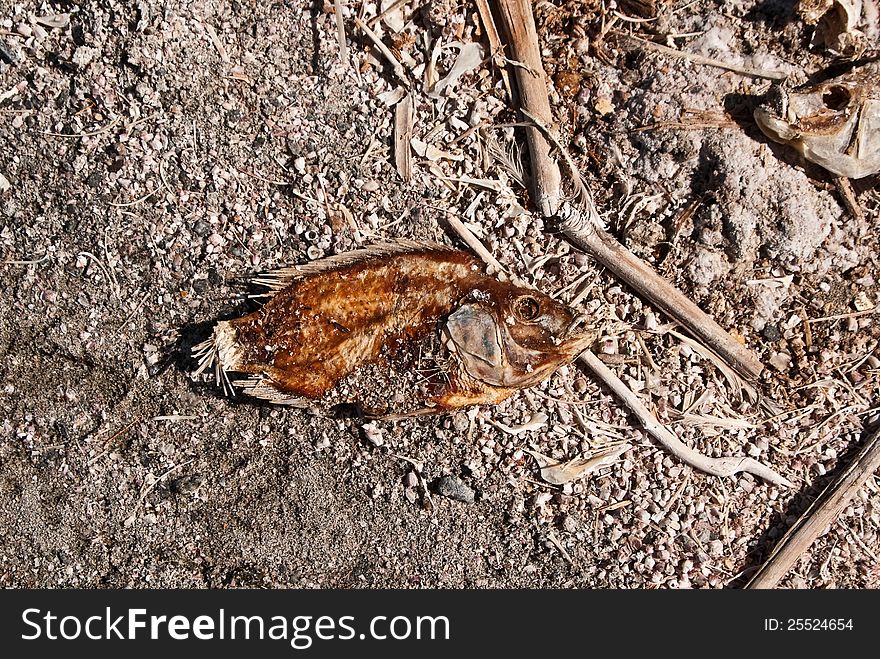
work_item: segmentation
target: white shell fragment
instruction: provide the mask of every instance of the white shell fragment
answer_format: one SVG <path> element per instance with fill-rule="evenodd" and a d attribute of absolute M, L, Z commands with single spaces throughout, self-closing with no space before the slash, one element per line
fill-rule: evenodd
<path fill-rule="evenodd" d="M 428 96 L 432 98 L 440 98 L 446 88 L 451 87 L 456 83 L 461 76 L 477 68 L 483 60 L 483 51 L 480 43 L 465 43 L 455 42 L 449 45 L 454 46 L 459 48 L 459 53 L 454 64 L 446 76 L 437 81 L 430 92 L 428 92 Z"/>
<path fill-rule="evenodd" d="M 526 450 L 535 459 L 539 466 L 542 479 L 546 482 L 553 485 L 561 485 L 582 478 L 600 468 L 611 464 L 621 455 L 632 446 L 626 443 L 609 449 L 603 450 L 588 458 L 578 458 L 565 462 L 561 462 L 532 450 Z"/>
<path fill-rule="evenodd" d="M 34 17 L 33 21 L 45 27 L 52 29 L 61 29 L 68 26 L 70 22 L 70 14 L 66 13 L 57 14 L 38 17 Z"/>

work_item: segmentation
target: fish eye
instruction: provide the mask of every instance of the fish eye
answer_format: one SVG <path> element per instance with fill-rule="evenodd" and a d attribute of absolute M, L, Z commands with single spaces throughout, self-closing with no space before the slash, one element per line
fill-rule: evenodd
<path fill-rule="evenodd" d="M 846 108 L 850 100 L 850 94 L 848 89 L 842 86 L 837 85 L 829 87 L 823 94 L 822 99 L 825 106 L 832 110 L 838 111 Z"/>
<path fill-rule="evenodd" d="M 522 296 L 514 303 L 514 312 L 518 319 L 522 321 L 531 321 L 535 319 L 540 315 L 541 311 L 539 302 L 533 296 Z"/>

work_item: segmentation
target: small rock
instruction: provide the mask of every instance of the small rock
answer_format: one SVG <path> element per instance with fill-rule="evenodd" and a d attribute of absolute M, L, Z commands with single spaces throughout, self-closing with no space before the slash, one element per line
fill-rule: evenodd
<path fill-rule="evenodd" d="M 454 415 L 452 419 L 453 427 L 459 432 L 464 432 L 468 430 L 470 423 L 466 413 L 460 412 Z"/>
<path fill-rule="evenodd" d="M 576 519 L 570 515 L 566 515 L 561 521 L 561 525 L 564 530 L 569 533 L 575 533 L 578 529 L 578 523 Z"/>
<path fill-rule="evenodd" d="M 384 444 L 383 432 L 381 428 L 379 428 L 375 421 L 362 425 L 364 436 L 373 446 L 379 447 Z"/>
<path fill-rule="evenodd" d="M 437 494 L 458 501 L 469 504 L 475 502 L 475 491 L 454 476 L 443 476 L 436 482 L 435 487 Z"/>
<path fill-rule="evenodd" d="M 415 488 L 418 484 L 418 478 L 412 470 L 406 473 L 404 480 L 404 486 L 407 488 Z"/>
<path fill-rule="evenodd" d="M 724 551 L 724 546 L 721 541 L 716 539 L 709 542 L 708 545 L 710 556 L 714 557 L 718 557 L 722 555 Z"/>
<path fill-rule="evenodd" d="M 791 356 L 786 353 L 780 352 L 773 352 L 769 360 L 769 363 L 780 372 L 785 372 L 791 367 Z"/>

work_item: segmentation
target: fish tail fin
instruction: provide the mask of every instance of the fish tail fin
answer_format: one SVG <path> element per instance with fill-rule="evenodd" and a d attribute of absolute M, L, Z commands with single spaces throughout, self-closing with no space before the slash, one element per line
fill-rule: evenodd
<path fill-rule="evenodd" d="M 213 368 L 215 383 L 223 389 L 224 395 L 234 396 L 234 389 L 228 375 L 230 371 L 236 371 L 238 366 L 238 355 L 235 343 L 235 331 L 227 321 L 220 321 L 215 326 L 210 338 L 192 347 L 192 356 L 197 362 L 197 367 L 193 374 L 194 378 Z"/>

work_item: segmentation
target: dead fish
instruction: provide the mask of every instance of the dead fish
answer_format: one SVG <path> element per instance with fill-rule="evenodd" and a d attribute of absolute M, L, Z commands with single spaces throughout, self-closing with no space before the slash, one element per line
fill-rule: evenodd
<path fill-rule="evenodd" d="M 497 404 L 518 389 L 535 385 L 578 356 L 594 340 L 594 334 L 580 328 L 580 319 L 571 310 L 536 290 L 488 274 L 474 255 L 435 243 L 402 241 L 375 246 L 260 275 L 253 282 L 268 288 L 268 300 L 259 310 L 240 318 L 216 323 L 211 338 L 193 349 L 199 364 L 196 375 L 213 368 L 217 379 L 228 391 L 237 386 L 246 394 L 278 404 L 305 405 L 336 390 L 336 400 L 359 404 L 366 413 L 379 415 L 401 405 L 411 414 L 442 412 L 477 404 Z M 390 402 L 381 392 L 368 398 L 383 376 L 386 384 L 408 383 L 408 390 Z M 230 379 L 228 373 L 241 373 L 245 378 Z"/>
<path fill-rule="evenodd" d="M 875 62 L 860 67 L 838 77 L 816 84 L 788 90 L 783 83 L 775 85 L 768 93 L 766 101 L 754 111 L 755 122 L 770 139 L 794 147 L 807 160 L 823 167 L 836 176 L 858 179 L 877 173 L 880 169 L 880 63 Z"/>

